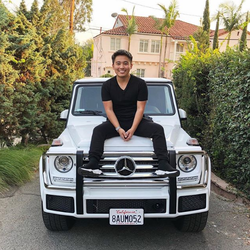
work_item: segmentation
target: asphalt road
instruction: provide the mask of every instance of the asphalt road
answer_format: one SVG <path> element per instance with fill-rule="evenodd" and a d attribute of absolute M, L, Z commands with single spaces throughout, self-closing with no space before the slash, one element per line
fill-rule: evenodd
<path fill-rule="evenodd" d="M 162 249 L 167 250 L 181 249 L 204 250 L 250 250 L 250 212 L 246 206 L 226 200 L 212 193 L 211 198 L 209 218 L 206 228 L 200 233 L 182 233 L 176 230 L 172 223 L 167 220 L 161 219 L 157 220 L 153 219 L 146 220 L 144 226 L 110 226 L 107 220 L 78 220 L 75 225 L 70 231 L 64 232 L 50 232 L 44 227 L 41 215 L 39 189 L 39 182 L 36 177 L 33 181 L 23 186 L 7 197 L 0 197 L 0 250 L 52 250 L 56 249 L 65 250 L 81 249 L 92 250 L 120 250 L 127 249 L 132 250 L 136 249 L 151 250 L 158 250 Z"/>

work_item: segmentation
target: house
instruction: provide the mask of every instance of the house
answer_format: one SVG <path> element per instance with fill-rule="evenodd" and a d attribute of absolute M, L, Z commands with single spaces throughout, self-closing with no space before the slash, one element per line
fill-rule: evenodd
<path fill-rule="evenodd" d="M 221 28 L 218 32 L 219 49 L 221 52 L 226 50 L 227 47 L 228 33 L 226 30 L 222 29 Z M 229 47 L 235 47 L 239 46 L 239 45 L 243 30 L 241 29 L 237 30 L 234 30 L 232 31 L 229 43 Z M 250 48 L 250 33 L 248 30 L 247 35 L 247 47 Z M 210 42 L 212 46 L 212 44 L 215 31 L 211 30 L 210 35 Z"/>
<path fill-rule="evenodd" d="M 162 48 L 162 53 L 160 53 L 161 37 L 161 33 L 155 26 L 155 20 L 151 17 L 147 17 L 135 16 L 136 26 L 136 32 L 131 35 L 131 42 L 129 51 L 133 54 L 133 64 L 132 73 L 140 77 L 158 77 L 160 76 L 172 79 L 172 71 L 181 55 L 186 52 L 190 35 L 193 35 L 200 27 L 180 20 L 176 20 L 174 25 L 170 30 L 168 36 L 163 35 Z M 124 49 L 128 50 L 129 38 L 128 34 L 126 30 L 128 23 L 126 15 L 118 15 L 112 30 L 105 31 L 94 37 L 94 46 L 93 57 L 91 63 L 91 77 L 99 77 L 106 74 L 114 75 L 111 58 L 112 54 L 119 49 Z M 231 34 L 230 46 L 238 43 L 242 31 L 236 31 Z M 219 40 L 222 52 L 225 49 L 226 41 L 222 42 L 226 37 L 227 33 L 220 29 Z M 165 42 L 167 38 L 166 57 L 164 65 L 163 64 Z M 213 42 L 213 36 L 214 32 L 212 30 L 211 35 L 211 47 Z M 164 74 L 160 74 L 163 69 Z M 248 45 L 250 47 L 249 42 Z"/>
<path fill-rule="evenodd" d="M 136 33 L 131 36 L 131 40 L 130 51 L 133 56 L 133 64 L 132 73 L 142 77 L 158 77 L 159 69 L 159 60 L 161 35 L 160 31 L 155 28 L 155 20 L 151 17 L 145 17 L 135 16 L 137 27 Z M 114 75 L 114 70 L 113 72 L 111 57 L 114 52 L 119 49 L 124 49 L 128 50 L 128 42 L 129 38 L 126 29 L 128 23 L 126 15 L 118 15 L 112 29 L 107 31 L 102 32 L 94 38 L 94 50 L 91 65 L 91 75 L 94 77 L 99 77 L 105 74 L 109 74 Z M 165 39 L 167 39 L 167 46 L 165 68 L 165 77 L 171 78 L 172 70 L 175 62 L 187 48 L 187 39 L 198 30 L 198 26 L 178 20 L 176 20 L 175 25 L 170 30 L 170 34 L 167 38 L 163 37 L 163 49 L 161 62 L 163 62 Z"/>

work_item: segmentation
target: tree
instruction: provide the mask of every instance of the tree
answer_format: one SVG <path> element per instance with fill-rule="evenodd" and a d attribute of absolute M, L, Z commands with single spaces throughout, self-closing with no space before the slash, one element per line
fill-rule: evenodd
<path fill-rule="evenodd" d="M 26 5 L 25 0 L 23 0 L 20 2 L 19 11 L 20 12 L 22 12 L 27 18 L 28 13 Z"/>
<path fill-rule="evenodd" d="M 231 3 L 224 3 L 220 4 L 220 11 L 221 17 L 225 27 L 224 28 L 228 33 L 227 46 L 229 46 L 229 43 L 231 38 L 231 34 L 233 30 L 235 30 L 239 29 L 241 24 L 242 24 L 242 19 L 243 15 L 241 13 L 242 6 L 245 0 L 241 0 L 240 5 L 237 7 L 233 2 Z"/>
<path fill-rule="evenodd" d="M 17 70 L 19 73 L 18 77 L 14 80 L 15 92 L 12 104 L 16 111 L 14 116 L 17 121 L 16 131 L 22 138 L 22 143 L 27 144 L 29 137 L 36 137 L 36 129 L 40 126 L 41 122 L 39 115 L 41 108 L 38 104 L 41 97 L 39 91 L 40 83 L 45 74 L 45 68 L 43 64 L 44 60 L 41 54 L 41 49 L 43 45 L 42 39 L 37 34 L 35 26 L 29 21 L 20 9 L 13 25 L 13 34 L 10 38 L 11 43 L 7 50 L 14 51 L 13 55 L 15 59 L 11 63 L 13 68 Z M 26 11 L 25 15 L 29 15 Z"/>
<path fill-rule="evenodd" d="M 91 76 L 91 60 L 93 57 L 94 44 L 93 39 L 89 39 L 84 43 L 83 48 L 83 50 L 85 58 L 87 65 L 85 69 L 84 70 L 85 76 Z"/>
<path fill-rule="evenodd" d="M 29 13 L 29 19 L 34 26 L 37 26 L 39 23 L 40 13 L 38 5 L 38 0 L 34 0 L 34 2 L 32 4 L 31 9 Z"/>
<path fill-rule="evenodd" d="M 203 31 L 205 34 L 206 39 L 205 43 L 205 47 L 208 48 L 209 48 L 210 44 L 210 22 L 209 5 L 209 0 L 206 0 L 206 3 L 205 8 L 203 14 L 203 21 L 202 23 Z"/>
<path fill-rule="evenodd" d="M 177 2 L 176 0 L 172 0 L 172 1 L 170 4 L 168 10 L 164 5 L 158 4 L 164 12 L 164 17 L 163 21 L 160 26 L 159 29 L 160 30 L 162 34 L 164 34 L 166 38 L 165 41 L 164 54 L 162 62 L 162 66 L 163 66 L 161 69 L 161 64 L 159 64 L 159 76 L 163 77 L 164 75 L 165 67 L 164 67 L 166 60 L 166 55 L 168 39 L 169 33 L 171 28 L 174 24 L 176 19 L 179 15 L 179 13 L 177 10 Z M 160 54 L 160 59 L 161 57 L 161 52 Z"/>
<path fill-rule="evenodd" d="M 86 21 L 89 22 L 91 21 L 91 16 L 93 11 L 92 6 L 92 0 L 58 0 L 60 4 L 63 8 L 65 12 L 65 15 L 69 22 L 69 29 L 72 34 L 74 29 L 75 30 L 80 31 L 85 31 L 84 25 Z"/>
<path fill-rule="evenodd" d="M 199 51 L 199 53 L 206 53 L 206 51 L 208 48 L 207 40 L 208 36 L 207 37 L 207 32 L 205 32 L 203 31 L 203 27 L 199 27 L 197 31 L 193 34 L 193 38 L 197 41 L 197 47 Z"/>
<path fill-rule="evenodd" d="M 218 49 L 219 45 L 218 39 L 219 25 L 219 18 L 220 14 L 218 11 L 216 19 L 216 27 L 213 40 L 213 50 Z"/>
<path fill-rule="evenodd" d="M 206 53 L 206 51 L 210 46 L 210 26 L 209 7 L 209 2 L 210 1 L 206 0 L 206 3 L 205 8 L 203 14 L 202 24 L 198 29 L 193 35 L 193 36 L 198 43 L 197 45 L 200 53 Z"/>
<path fill-rule="evenodd" d="M 137 31 L 137 26 L 134 14 L 134 11 L 135 7 L 133 7 L 132 14 L 131 16 L 128 15 L 128 11 L 124 8 L 121 10 L 126 13 L 127 17 L 126 15 L 127 22 L 128 24 L 126 28 L 126 32 L 128 33 L 129 38 L 128 47 L 128 51 L 130 51 L 131 36 Z"/>
<path fill-rule="evenodd" d="M 74 43 L 74 38 L 69 32 L 68 27 L 63 19 L 60 20 L 63 10 L 58 1 L 50 0 L 46 0 L 39 11 L 37 0 L 34 0 L 30 11 L 27 10 L 23 1 L 16 15 L 12 15 L 4 6 L 0 0 L 0 101 L 1 105 L 0 114 L 0 144 L 11 145 L 13 136 L 22 137 L 22 143 L 27 143 L 30 139 L 33 141 L 41 140 L 41 136 L 47 144 L 51 138 L 57 137 L 65 125 L 58 121 L 58 117 L 61 111 L 68 108 L 69 104 L 72 83 L 78 78 L 84 77 L 84 69 L 86 66 L 83 48 Z M 56 12 L 58 6 L 60 11 Z"/>
<path fill-rule="evenodd" d="M 158 77 L 161 77 L 161 61 L 162 55 L 163 39 L 164 31 L 165 27 L 160 20 L 160 19 L 154 17 L 154 16 L 150 16 L 154 19 L 155 23 L 155 28 L 159 30 L 161 35 L 160 36 L 160 47 L 159 58 L 158 73 Z"/>
<path fill-rule="evenodd" d="M 246 20 L 243 24 L 243 30 L 240 41 L 240 48 L 239 46 L 240 51 L 242 51 L 246 49 L 247 47 L 247 28 L 250 20 L 248 14 L 248 13 L 247 11 Z"/>
<path fill-rule="evenodd" d="M 13 53 L 14 52 L 7 50 L 10 45 L 9 37 L 12 35 L 11 30 L 12 24 L 15 18 L 7 9 L 4 5 L 1 0 L 0 1 L 0 54 L 0 101 L 1 105 L 0 112 L 0 147 L 5 145 L 10 146 L 12 145 L 11 137 L 15 134 L 15 130 L 17 122 L 16 115 L 15 117 L 16 111 L 13 106 L 13 99 L 15 95 L 15 88 L 14 84 L 15 80 L 18 76 L 18 71 L 12 67 L 11 62 L 14 60 Z"/>
<path fill-rule="evenodd" d="M 37 29 L 40 35 L 41 33 L 43 38 L 45 36 L 48 34 L 49 35 L 56 34 L 59 30 L 63 28 L 68 29 L 68 19 L 67 12 L 63 6 L 59 3 L 59 0 L 44 0 L 44 4 L 42 6 L 40 10 L 40 14 L 39 23 Z"/>

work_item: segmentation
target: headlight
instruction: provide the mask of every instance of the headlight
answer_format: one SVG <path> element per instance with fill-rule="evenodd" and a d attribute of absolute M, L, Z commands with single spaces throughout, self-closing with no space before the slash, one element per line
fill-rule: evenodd
<path fill-rule="evenodd" d="M 67 156 L 57 156 L 54 163 L 55 167 L 59 172 L 66 173 L 70 171 L 72 169 L 73 165 L 73 161 L 71 157 Z"/>
<path fill-rule="evenodd" d="M 178 165 L 181 171 L 185 172 L 189 172 L 193 171 L 196 167 L 197 166 L 197 162 L 196 158 L 192 155 L 183 155 L 179 158 L 178 163 Z"/>

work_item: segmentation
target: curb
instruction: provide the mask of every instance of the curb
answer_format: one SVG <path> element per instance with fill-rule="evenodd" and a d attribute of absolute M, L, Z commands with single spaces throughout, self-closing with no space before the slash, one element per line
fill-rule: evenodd
<path fill-rule="evenodd" d="M 213 173 L 211 173 L 211 191 L 212 191 L 221 196 L 232 201 L 244 204 L 250 208 L 250 200 L 247 199 L 244 194 L 243 194 L 238 190 L 234 187 L 223 180 L 221 179 Z"/>

